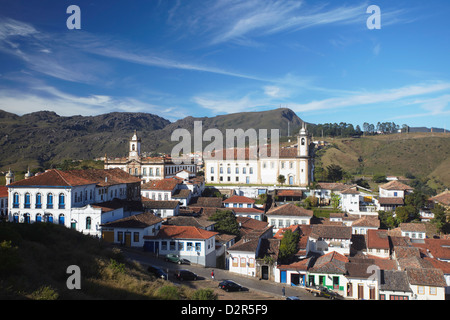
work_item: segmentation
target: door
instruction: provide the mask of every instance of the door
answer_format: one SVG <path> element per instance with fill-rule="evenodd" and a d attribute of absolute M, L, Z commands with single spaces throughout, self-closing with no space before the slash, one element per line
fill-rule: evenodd
<path fill-rule="evenodd" d="M 364 299 L 364 289 L 363 284 L 358 284 L 358 299 Z"/>
<path fill-rule="evenodd" d="M 102 233 L 102 239 L 107 242 L 111 242 L 110 243 L 114 242 L 114 231 L 109 231 L 103 230 Z"/>
<path fill-rule="evenodd" d="M 125 235 L 125 246 L 130 247 L 131 245 L 131 232 L 126 232 Z"/>
<path fill-rule="evenodd" d="M 263 266 L 261 267 L 262 279 L 264 280 L 268 280 L 269 278 L 269 267 L 267 266 Z"/>
<path fill-rule="evenodd" d="M 294 184 L 293 180 L 293 176 L 289 176 L 289 185 L 293 185 Z"/>
<path fill-rule="evenodd" d="M 286 283 L 287 277 L 287 271 L 285 270 L 281 270 L 280 273 L 280 282 L 282 283 Z"/>
<path fill-rule="evenodd" d="M 319 285 L 325 286 L 325 276 L 321 276 L 323 275 L 319 276 Z"/>
<path fill-rule="evenodd" d="M 247 176 L 246 179 L 246 184 L 250 184 L 250 177 Z"/>

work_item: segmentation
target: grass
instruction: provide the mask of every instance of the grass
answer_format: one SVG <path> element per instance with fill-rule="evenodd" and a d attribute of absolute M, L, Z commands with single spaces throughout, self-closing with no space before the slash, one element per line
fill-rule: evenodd
<path fill-rule="evenodd" d="M 63 300 L 79 299 L 84 300 L 96 300 L 101 299 L 112 300 L 143 299 L 147 300 L 162 299 L 194 299 L 198 296 L 205 296 L 186 286 L 176 286 L 170 282 L 158 278 L 147 272 L 141 264 L 128 262 L 119 250 L 103 243 L 99 240 L 62 226 L 44 223 L 24 224 L 0 223 L 0 299 Z M 78 265 L 81 272 L 81 289 L 69 290 L 66 283 L 72 273 L 66 273 L 69 265 Z"/>

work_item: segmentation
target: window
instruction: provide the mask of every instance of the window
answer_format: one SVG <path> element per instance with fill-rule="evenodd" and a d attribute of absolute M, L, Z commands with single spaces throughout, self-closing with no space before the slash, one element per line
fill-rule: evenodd
<path fill-rule="evenodd" d="M 47 196 L 47 209 L 53 209 L 53 196 L 50 192 Z"/>
<path fill-rule="evenodd" d="M 187 242 L 187 251 L 193 251 L 193 246 L 192 242 Z"/>
<path fill-rule="evenodd" d="M 233 257 L 232 260 L 232 266 L 234 267 L 238 267 L 238 258 L 237 257 Z"/>
<path fill-rule="evenodd" d="M 219 170 L 220 174 L 223 174 L 223 167 L 220 167 Z M 212 171 L 212 173 L 213 173 L 213 172 Z"/>
<path fill-rule="evenodd" d="M 167 241 L 162 241 L 161 244 L 161 249 L 163 250 L 167 250 Z"/>
<path fill-rule="evenodd" d="M 249 170 L 250 174 L 253 174 L 253 167 L 250 167 Z"/>
<path fill-rule="evenodd" d="M 196 242 L 195 245 L 195 251 L 199 252 L 200 250 L 201 252 L 201 242 Z"/>
<path fill-rule="evenodd" d="M 231 174 L 231 169 L 229 166 L 227 169 L 227 173 L 230 174 Z"/>
<path fill-rule="evenodd" d="M 246 169 L 247 168 L 243 167 L 242 172 L 244 174 L 246 174 Z"/>
<path fill-rule="evenodd" d="M 86 229 L 89 230 L 91 229 L 91 217 L 86 217 Z"/>
<path fill-rule="evenodd" d="M 14 193 L 13 200 L 13 208 L 19 208 L 19 195 L 18 193 Z"/>
<path fill-rule="evenodd" d="M 143 168 L 143 176 L 146 176 L 147 174 L 147 169 L 145 168 Z"/>
<path fill-rule="evenodd" d="M 436 287 L 431 287 L 429 288 L 430 294 L 431 295 L 436 295 L 437 293 Z"/>
<path fill-rule="evenodd" d="M 424 294 L 425 292 L 424 287 L 422 286 L 418 286 L 418 294 Z"/>
<path fill-rule="evenodd" d="M 117 238 L 118 242 L 122 243 L 123 239 L 123 232 L 121 231 L 120 230 L 117 234 Z"/>
<path fill-rule="evenodd" d="M 170 250 L 173 251 L 175 250 L 175 245 L 176 245 L 175 241 L 170 241 Z"/>
<path fill-rule="evenodd" d="M 246 265 L 246 259 L 247 258 L 243 257 L 241 258 L 240 259 L 240 267 L 245 267 Z"/>
<path fill-rule="evenodd" d="M 214 174 L 214 167 L 211 167 L 210 172 L 212 174 Z"/>
<path fill-rule="evenodd" d="M 59 194 L 59 201 L 58 208 L 61 209 L 65 209 L 65 198 L 64 194 L 60 193 L 62 194 Z"/>
<path fill-rule="evenodd" d="M 178 242 L 178 251 L 184 251 L 184 242 Z"/>
<path fill-rule="evenodd" d="M 156 168 L 156 176 L 160 176 L 160 169 L 158 168 Z"/>
<path fill-rule="evenodd" d="M 24 208 L 30 208 L 31 206 L 30 199 L 30 195 L 31 194 L 27 193 L 25 195 L 25 201 Z"/>
<path fill-rule="evenodd" d="M 238 174 L 239 174 L 239 169 L 237 166 L 235 169 L 235 173 Z"/>
<path fill-rule="evenodd" d="M 254 261 L 256 261 L 252 258 L 249 258 L 249 267 L 252 268 L 255 266 Z"/>

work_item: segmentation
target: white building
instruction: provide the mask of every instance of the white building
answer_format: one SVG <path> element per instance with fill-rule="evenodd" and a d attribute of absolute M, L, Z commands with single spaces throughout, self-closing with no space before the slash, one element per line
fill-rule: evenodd
<path fill-rule="evenodd" d="M 101 235 L 100 225 L 123 217 L 124 213 L 122 201 L 135 201 L 140 199 L 140 180 L 135 178 L 120 170 L 80 170 L 62 171 L 53 169 L 29 178 L 17 181 L 8 185 L 8 220 L 12 222 L 25 223 L 45 222 L 59 224 L 96 237 Z"/>
<path fill-rule="evenodd" d="M 297 140 L 297 146 L 286 148 L 280 148 L 277 156 L 271 156 L 270 151 L 264 153 L 269 147 L 264 147 L 260 149 L 252 148 L 221 150 L 215 152 L 204 156 L 204 163 L 206 183 L 221 184 L 248 184 L 271 185 L 279 184 L 278 178 L 281 174 L 284 177 L 286 185 L 307 186 L 313 179 L 313 153 L 314 149 L 309 135 L 304 125 L 299 133 Z"/>
<path fill-rule="evenodd" d="M 285 228 L 294 225 L 298 224 L 309 225 L 312 217 L 313 217 L 313 210 L 307 210 L 301 207 L 289 203 L 281 206 L 270 209 L 266 214 L 269 225 L 273 226 L 273 229 L 275 233 L 281 228 Z"/>
<path fill-rule="evenodd" d="M 217 232 L 208 231 L 201 228 L 190 226 L 162 225 L 158 233 L 153 236 L 144 236 L 144 249 L 150 252 L 156 253 L 161 256 L 164 256 L 168 254 L 175 254 L 180 256 L 180 258 L 186 259 L 193 263 L 202 265 L 206 267 L 216 267 L 215 237 Z"/>

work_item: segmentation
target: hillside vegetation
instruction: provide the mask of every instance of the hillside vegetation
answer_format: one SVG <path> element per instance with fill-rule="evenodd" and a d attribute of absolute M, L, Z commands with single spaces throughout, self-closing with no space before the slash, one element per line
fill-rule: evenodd
<path fill-rule="evenodd" d="M 401 133 L 357 138 L 332 138 L 324 139 L 332 144 L 324 150 L 320 158 L 323 167 L 333 164 L 339 165 L 346 171 L 354 175 L 370 175 L 379 174 L 403 176 L 407 174 L 423 179 L 428 179 L 428 184 L 435 189 L 442 189 L 450 186 L 450 133 Z"/>
<path fill-rule="evenodd" d="M 191 299 L 197 292 L 185 286 L 176 286 L 169 282 L 161 279 L 157 279 L 146 271 L 143 266 L 127 262 L 119 250 L 114 249 L 98 240 L 62 226 L 44 223 L 24 224 L 0 223 L 0 299 L 22 299 L 45 300 L 68 299 L 106 299 L 111 300 L 122 299 Z M 66 272 L 69 265 L 76 265 L 80 267 L 81 273 L 81 289 L 68 290 L 66 283 L 71 274 Z"/>

